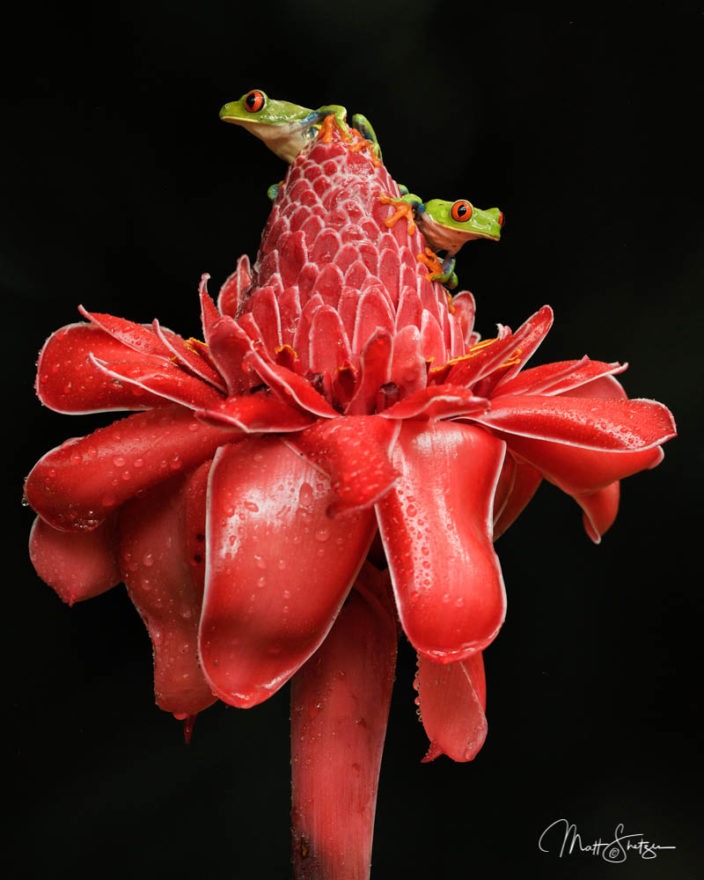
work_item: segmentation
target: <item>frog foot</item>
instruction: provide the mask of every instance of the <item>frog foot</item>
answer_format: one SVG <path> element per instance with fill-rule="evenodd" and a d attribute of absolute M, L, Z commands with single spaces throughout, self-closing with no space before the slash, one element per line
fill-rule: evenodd
<path fill-rule="evenodd" d="M 328 113 L 323 118 L 320 124 L 318 136 L 322 143 L 328 144 L 332 142 L 333 132 L 335 126 L 341 134 L 344 140 L 351 141 L 352 139 L 351 131 L 346 123 L 342 122 L 334 113 Z"/>
<path fill-rule="evenodd" d="M 431 248 L 426 247 L 423 253 L 418 254 L 416 258 L 418 262 L 426 266 L 429 271 L 425 277 L 430 281 L 437 280 L 443 275 L 443 269 L 441 261 L 435 252 Z"/>
<path fill-rule="evenodd" d="M 393 228 L 402 217 L 406 217 L 408 226 L 407 227 L 408 234 L 411 235 L 415 233 L 417 227 L 414 218 L 414 205 L 408 202 L 393 197 L 387 194 L 380 194 L 379 201 L 383 204 L 395 205 L 396 209 L 393 215 L 384 219 L 384 224 L 389 228 Z"/>
<path fill-rule="evenodd" d="M 381 166 L 380 151 L 378 145 L 366 138 L 356 128 L 349 129 L 353 139 L 348 149 L 353 152 L 360 152 L 363 150 L 367 151 L 370 159 L 375 167 Z"/>
<path fill-rule="evenodd" d="M 451 290 L 457 287 L 458 281 L 457 275 L 454 271 L 455 259 L 449 260 L 441 261 L 437 254 L 430 248 L 426 247 L 424 253 L 418 254 L 416 258 L 418 262 L 422 263 L 429 270 L 426 276 L 427 280 L 432 282 L 437 281 L 443 284 Z"/>

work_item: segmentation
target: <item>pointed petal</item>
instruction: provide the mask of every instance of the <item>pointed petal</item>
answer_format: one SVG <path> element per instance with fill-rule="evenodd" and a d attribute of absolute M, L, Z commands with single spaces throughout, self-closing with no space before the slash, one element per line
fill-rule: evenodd
<path fill-rule="evenodd" d="M 399 425 L 375 416 L 348 416 L 318 422 L 296 435 L 290 444 L 330 477 L 332 490 L 336 493 L 337 499 L 330 513 L 372 506 L 390 487 L 398 475 L 390 461 L 390 450 L 398 432 Z"/>
<path fill-rule="evenodd" d="M 489 408 L 489 402 L 484 398 L 474 396 L 471 390 L 467 390 L 453 384 L 427 386 L 386 409 L 380 415 L 385 418 L 392 419 L 404 419 L 423 418 L 436 419 L 466 416 L 484 412 Z"/>
<path fill-rule="evenodd" d="M 153 326 L 141 324 L 107 314 L 90 312 L 79 305 L 79 312 L 95 326 L 100 328 L 125 346 L 137 352 L 147 355 L 168 356 L 168 351 L 161 340 L 154 331 Z"/>
<path fill-rule="evenodd" d="M 379 331 L 367 342 L 360 356 L 360 376 L 357 388 L 348 406 L 347 412 L 349 415 L 366 414 L 375 412 L 378 392 L 389 380 L 392 346 L 392 339 L 389 333 L 385 331 Z"/>
<path fill-rule="evenodd" d="M 576 495 L 575 499 L 583 510 L 583 522 L 585 530 L 594 543 L 600 543 L 602 535 L 611 527 L 618 513 L 620 494 L 620 485 L 618 481 L 606 486 L 602 489 L 592 493 Z"/>
<path fill-rule="evenodd" d="M 662 461 L 664 454 L 660 447 L 652 447 L 632 452 L 624 451 L 604 451 L 521 437 L 505 435 L 510 451 L 541 472 L 543 477 L 574 497 L 592 493 L 628 476 L 655 467 Z"/>
<path fill-rule="evenodd" d="M 448 381 L 462 385 L 472 385 L 482 380 L 489 384 L 487 388 L 482 387 L 477 393 L 488 395 L 500 379 L 505 379 L 516 374 L 525 364 L 539 346 L 549 331 L 553 318 L 552 310 L 547 306 L 543 306 L 514 333 L 500 327 L 497 339 L 480 343 L 466 353 L 453 367 L 448 375 Z"/>
<path fill-rule="evenodd" d="M 251 284 L 251 268 L 248 256 L 244 254 L 238 259 L 235 270 L 226 280 L 219 291 L 217 305 L 221 314 L 229 315 L 235 317 L 245 299 Z"/>
<path fill-rule="evenodd" d="M 326 478 L 313 466 L 277 438 L 248 438 L 237 446 L 224 447 L 216 457 L 210 474 L 207 546 L 208 569 L 200 635 L 201 657 L 211 688 L 225 702 L 244 708 L 260 703 L 280 688 L 319 646 L 330 627 L 364 559 L 374 532 L 374 516 L 369 510 L 330 520 L 326 512 L 335 497 Z"/>
<path fill-rule="evenodd" d="M 205 423 L 222 427 L 230 426 L 246 433 L 265 433 L 298 431 L 312 423 L 313 417 L 285 403 L 267 392 L 259 392 L 254 394 L 228 398 L 222 401 L 215 407 L 196 411 L 195 415 Z"/>
<path fill-rule="evenodd" d="M 533 395 L 501 396 L 493 399 L 490 410 L 478 419 L 482 424 L 507 434 L 540 440 L 546 440 L 594 450 L 631 452 L 652 448 L 675 436 L 676 430 L 671 413 L 665 406 L 655 401 L 639 399 L 587 398 L 563 395 L 556 397 Z"/>
<path fill-rule="evenodd" d="M 192 339 L 186 340 L 162 327 L 155 318 L 153 324 L 154 330 L 166 347 L 171 353 L 176 363 L 223 392 L 227 390 L 224 382 L 217 372 L 207 356 L 207 346 L 199 340 Z M 103 360 L 111 360 L 108 356 Z M 100 358 L 99 353 L 95 355 Z"/>
<path fill-rule="evenodd" d="M 500 567 L 492 545 L 493 498 L 506 446 L 487 432 L 460 423 L 444 422 L 431 423 L 405 422 L 402 427 L 391 461 L 402 475 L 376 507 L 403 629 L 418 652 L 434 660 L 447 663 L 462 660 L 489 644 L 497 634 L 505 616 L 505 594 Z"/>
<path fill-rule="evenodd" d="M 579 387 L 592 382 L 597 378 L 618 374 L 628 369 L 626 364 L 592 361 L 586 356 L 579 360 L 555 362 L 527 369 L 508 381 L 504 378 L 497 383 L 494 395 L 542 394 L 549 395 L 573 393 Z"/>
<path fill-rule="evenodd" d="M 107 375 L 96 364 L 91 355 L 109 361 L 118 361 L 127 369 L 140 366 L 147 358 L 140 352 L 136 352 L 97 326 L 81 323 L 63 327 L 50 336 L 40 352 L 37 369 L 36 392 L 43 404 L 58 412 L 75 414 L 114 410 L 141 410 L 164 405 L 168 402 L 142 387 L 126 386 Z"/>
<path fill-rule="evenodd" d="M 29 551 L 31 560 L 39 577 L 56 591 L 60 598 L 69 605 L 100 595 L 120 582 L 121 577 L 116 558 L 115 547 L 114 521 L 110 519 L 91 532 L 73 532 L 57 531 L 37 516 L 30 534 Z"/>
<path fill-rule="evenodd" d="M 122 503 L 138 492 L 151 487 L 181 471 L 189 470 L 212 456 L 218 446 L 238 441 L 232 431 L 208 426 L 196 420 L 191 412 L 180 407 L 170 407 L 132 415 L 96 431 L 84 438 L 70 440 L 50 451 L 34 466 L 25 483 L 25 494 L 32 508 L 54 527 L 63 530 L 89 530 L 94 528 Z"/>
<path fill-rule="evenodd" d="M 485 713 L 485 686 L 483 662 L 481 652 L 463 661 L 447 664 L 436 663 L 423 656 L 418 656 L 418 670 L 415 683 L 417 689 L 421 720 L 430 741 L 429 750 L 422 762 L 430 762 L 443 753 L 458 763 L 475 759 L 487 736 L 487 723 Z"/>
<path fill-rule="evenodd" d="M 162 358 L 145 358 L 139 363 L 131 363 L 125 366 L 119 363 L 100 360 L 91 354 L 88 359 L 115 384 L 131 385 L 171 402 L 180 404 L 189 408 L 217 406 L 224 397 L 213 386 L 186 372 L 171 362 Z"/>
<path fill-rule="evenodd" d="M 153 489 L 146 495 L 127 502 L 120 512 L 120 565 L 129 595 L 146 626 L 153 646 L 155 700 L 160 708 L 181 717 L 194 715 L 216 701 L 203 676 L 197 655 L 197 632 L 201 601 L 188 556 L 189 542 L 186 535 L 185 498 L 187 479 L 177 477 Z"/>
<path fill-rule="evenodd" d="M 527 463 L 516 460 L 512 455 L 507 454 L 505 459 L 496 493 L 494 520 L 494 542 L 498 539 L 515 521 L 533 497 L 542 481 L 542 476 L 540 472 Z"/>
<path fill-rule="evenodd" d="M 392 690 L 396 655 L 397 632 L 388 589 L 382 575 L 366 564 L 325 642 L 292 680 L 291 698 L 293 867 L 295 880 L 328 880 L 333 877 L 367 879 L 369 873 L 378 779 Z"/>

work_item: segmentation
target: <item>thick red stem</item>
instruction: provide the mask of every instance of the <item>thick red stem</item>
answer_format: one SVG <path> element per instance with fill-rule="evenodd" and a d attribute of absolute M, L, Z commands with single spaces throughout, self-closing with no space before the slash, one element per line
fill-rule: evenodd
<path fill-rule="evenodd" d="M 292 756 L 292 855 L 294 880 L 369 880 L 371 853 L 379 773 L 396 662 L 397 628 L 390 597 L 389 577 L 366 564 L 325 642 L 292 681 L 291 726 Z"/>

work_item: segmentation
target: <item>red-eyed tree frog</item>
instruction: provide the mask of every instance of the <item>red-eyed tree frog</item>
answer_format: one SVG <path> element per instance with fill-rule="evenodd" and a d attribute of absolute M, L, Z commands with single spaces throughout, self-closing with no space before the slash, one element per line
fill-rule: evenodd
<path fill-rule="evenodd" d="M 242 126 L 264 142 L 275 154 L 288 163 L 292 163 L 304 147 L 317 136 L 326 117 L 331 116 L 346 137 L 350 139 L 349 130 L 346 122 L 347 110 L 339 105 L 326 105 L 315 110 L 285 101 L 271 99 L 261 90 L 253 89 L 243 95 L 239 100 L 225 104 L 221 109 L 219 115 L 221 120 Z"/>
<path fill-rule="evenodd" d="M 482 238 L 496 241 L 500 239 L 504 218 L 503 213 L 497 208 L 483 210 L 476 208 L 466 199 L 452 201 L 433 199 L 425 202 L 413 193 L 407 193 L 399 198 L 393 198 L 387 195 L 380 196 L 381 202 L 397 206 L 396 212 L 384 222 L 391 227 L 404 215 L 407 219 L 411 234 L 417 225 L 429 245 L 424 254 L 418 255 L 418 260 L 429 268 L 429 280 L 441 282 L 451 290 L 457 286 L 458 280 L 454 271 L 456 254 L 466 242 Z M 437 253 L 445 253 L 441 261 Z"/>

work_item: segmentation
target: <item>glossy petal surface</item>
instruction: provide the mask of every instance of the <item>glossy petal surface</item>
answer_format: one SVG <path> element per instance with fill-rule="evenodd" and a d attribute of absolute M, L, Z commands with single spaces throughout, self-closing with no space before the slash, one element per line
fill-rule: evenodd
<path fill-rule="evenodd" d="M 209 681 L 215 693 L 226 702 L 245 708 L 262 701 L 283 685 L 320 644 L 329 629 L 363 561 L 375 530 L 372 510 L 331 518 L 326 512 L 335 499 L 328 478 L 279 439 L 246 439 L 236 446 L 224 447 L 218 452 L 210 474 L 206 588 L 200 634 L 201 658 Z"/>
<path fill-rule="evenodd" d="M 436 663 L 420 655 L 415 685 L 418 691 L 418 701 L 423 725 L 430 741 L 430 747 L 423 761 L 428 763 L 443 753 L 456 762 L 465 762 L 474 759 L 483 745 L 487 735 L 487 723 L 485 714 L 486 694 L 483 660 L 480 652 L 463 661 L 447 664 Z"/>
<path fill-rule="evenodd" d="M 377 506 L 380 531 L 388 560 L 401 621 L 408 638 L 420 654 L 442 662 L 452 662 L 464 659 L 489 644 L 503 622 L 505 611 L 505 593 L 500 567 L 492 545 L 494 494 L 504 456 L 505 444 L 480 429 L 457 423 L 434 423 L 410 422 L 403 424 L 392 460 L 400 475 L 397 482 Z"/>

